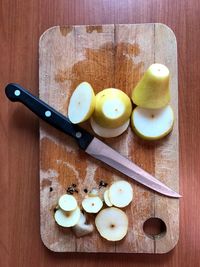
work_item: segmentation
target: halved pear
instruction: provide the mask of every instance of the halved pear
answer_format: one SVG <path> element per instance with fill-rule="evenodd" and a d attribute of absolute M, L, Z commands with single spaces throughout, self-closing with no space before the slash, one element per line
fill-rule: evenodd
<path fill-rule="evenodd" d="M 57 223 L 59 225 L 63 227 L 71 227 L 77 224 L 80 218 L 80 210 L 78 206 L 76 209 L 72 211 L 68 211 L 66 212 L 60 209 L 57 210 L 54 215 L 55 220 Z"/>
<path fill-rule="evenodd" d="M 86 197 L 82 202 L 82 206 L 85 211 L 89 213 L 95 213 L 100 212 L 98 211 L 102 208 L 103 204 L 103 203 L 100 197 L 96 196 L 92 197 Z"/>
<path fill-rule="evenodd" d="M 128 119 L 125 123 L 120 126 L 116 128 L 106 128 L 101 126 L 95 121 L 93 117 L 91 117 L 90 121 L 91 127 L 96 134 L 104 138 L 111 138 L 116 137 L 120 135 L 127 130 L 128 127 L 130 122 L 130 119 Z"/>
<path fill-rule="evenodd" d="M 113 206 L 113 205 L 110 200 L 109 197 L 109 190 L 106 190 L 104 193 L 104 200 L 107 206 L 109 207 Z"/>
<path fill-rule="evenodd" d="M 169 105 L 161 109 L 145 109 L 140 107 L 136 107 L 133 112 L 132 114 L 131 123 L 133 129 L 137 135 L 144 139 L 149 140 L 156 140 L 160 139 L 164 137 L 172 131 L 174 123 L 174 114 L 171 106 Z"/>
<path fill-rule="evenodd" d="M 77 237 L 81 237 L 89 234 L 93 232 L 94 228 L 92 224 L 87 224 L 86 221 L 86 217 L 81 211 L 80 218 L 77 224 L 72 228 L 74 232 Z"/>
<path fill-rule="evenodd" d="M 101 91 L 96 95 L 95 108 L 93 115 L 94 116 L 94 120 L 101 126 L 105 128 L 116 128 L 122 125 L 126 122 L 127 122 L 130 117 L 132 109 L 132 106 L 130 98 L 122 91 L 118 89 L 113 88 L 109 88 Z"/>
<path fill-rule="evenodd" d="M 109 189 L 109 199 L 110 201 L 114 206 L 122 208 L 127 206 L 132 201 L 133 197 L 133 190 L 131 185 L 126 181 L 120 180 L 121 181 L 117 181 L 112 184 Z"/>
<path fill-rule="evenodd" d="M 64 211 L 71 211 L 77 208 L 77 202 L 74 196 L 66 194 L 62 195 L 59 199 L 58 204 L 60 208 Z"/>
<path fill-rule="evenodd" d="M 99 212 L 95 219 L 95 224 L 97 228 L 98 231 L 102 237 L 110 241 L 118 241 L 124 238 L 127 233 L 128 229 L 128 218 L 126 214 L 121 210 L 117 208 L 112 207 L 110 208 L 106 208 Z"/>
<path fill-rule="evenodd" d="M 145 73 L 132 92 L 132 101 L 137 105 L 144 108 L 149 108 L 154 109 L 161 108 L 165 106 L 169 103 L 170 99 L 169 78 L 169 70 L 165 65 L 156 63 L 150 66 Z"/>
<path fill-rule="evenodd" d="M 72 95 L 69 102 L 68 111 L 68 116 L 70 121 L 75 124 L 83 122 L 87 120 L 92 114 L 94 110 L 95 106 L 95 95 L 92 87 L 89 83 L 85 82 L 82 82 L 77 86 Z"/>

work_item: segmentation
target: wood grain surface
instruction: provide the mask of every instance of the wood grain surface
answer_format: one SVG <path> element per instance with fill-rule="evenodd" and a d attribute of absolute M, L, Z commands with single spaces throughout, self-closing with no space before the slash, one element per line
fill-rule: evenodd
<path fill-rule="evenodd" d="M 175 116 L 175 124 L 172 132 L 168 137 L 156 142 L 143 141 L 135 135 L 129 126 L 127 131 L 119 137 L 104 140 L 111 146 L 178 192 L 179 184 L 178 163 L 179 159 L 178 142 L 178 105 L 177 62 L 177 45 L 175 36 L 171 29 L 163 24 L 148 23 L 150 24 L 121 24 L 77 26 L 56 26 L 49 29 L 42 34 L 39 44 L 39 97 L 63 114 L 67 114 L 69 100 L 73 91 L 79 83 L 86 81 L 90 82 L 96 93 L 106 88 L 113 87 L 121 89 L 130 96 L 133 88 L 150 65 L 156 62 L 164 64 L 169 68 L 171 75 L 170 83 L 171 101 Z M 80 206 L 82 201 L 87 195 L 84 190 L 98 189 L 101 179 L 110 185 L 114 181 L 128 178 L 118 173 L 88 156 L 80 150 L 73 140 L 65 135 L 61 134 L 45 124 L 41 122 L 40 133 L 40 200 L 41 236 L 44 243 L 50 250 L 57 252 L 86 252 L 165 253 L 170 251 L 177 244 L 179 233 L 179 200 L 167 198 L 159 195 L 130 180 L 134 194 L 133 202 L 125 210 L 129 220 L 129 228 L 127 236 L 120 242 L 108 242 L 102 239 L 96 231 L 91 235 L 80 238 L 76 238 L 70 228 L 66 233 L 57 226 L 53 218 L 53 214 L 59 198 L 72 184 L 76 184 L 79 192 L 75 195 Z M 159 234 L 152 236 L 145 234 L 144 227 L 150 219 L 156 217 L 163 221 L 167 229 L 158 229 Z M 87 121 L 84 125 L 87 130 L 92 131 Z M 106 188 L 101 188 L 100 195 L 101 197 Z M 94 225 L 94 215 L 90 220 Z"/>
<path fill-rule="evenodd" d="M 200 95 L 199 91 L 200 77 L 200 60 L 199 41 L 200 35 L 199 18 L 200 4 L 198 0 L 152 0 L 136 1 L 126 0 L 122 1 L 116 0 L 85 0 L 71 1 L 61 0 L 57 1 L 49 0 L 21 0 L 9 1 L 2 0 L 0 7 L 0 41 L 0 51 L 1 55 L 0 74 L 1 95 L 0 116 L 1 129 L 0 134 L 1 145 L 0 154 L 1 160 L 0 170 L 1 196 L 0 265 L 5 267 L 50 266 L 160 266 L 192 266 L 199 267 L 200 237 L 199 225 L 200 221 L 199 207 L 200 197 L 200 185 L 199 180 L 200 166 L 199 162 L 200 154 L 200 146 L 199 142 L 200 132 Z M 40 240 L 39 219 L 39 181 L 38 177 L 39 171 L 39 127 L 38 120 L 27 110 L 19 104 L 14 105 L 5 98 L 3 89 L 7 83 L 12 81 L 17 82 L 30 89 L 33 93 L 38 94 L 38 46 L 39 36 L 48 28 L 55 25 L 78 24 L 135 23 L 144 23 L 146 22 L 161 22 L 167 24 L 176 34 L 178 46 L 179 80 L 179 120 L 180 142 L 180 189 L 184 197 L 180 200 L 180 234 L 179 243 L 173 251 L 164 255 L 140 255 L 132 254 L 128 255 L 96 254 L 75 254 L 71 253 L 55 254 L 46 249 Z"/>

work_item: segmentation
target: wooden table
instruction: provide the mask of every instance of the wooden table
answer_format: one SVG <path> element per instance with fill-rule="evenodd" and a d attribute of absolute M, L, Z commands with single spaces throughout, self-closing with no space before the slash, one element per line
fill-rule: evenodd
<path fill-rule="evenodd" d="M 122 0 L 61 0 L 57 1 L 51 0 L 18 0 L 12 1 L 1 1 L 0 26 L 0 51 L 1 55 L 0 74 L 1 99 L 0 106 L 0 157 L 1 161 L 0 172 L 0 191 L 1 201 L 0 212 L 1 216 L 0 239 L 0 266 L 10 267 L 53 266 L 138 266 L 190 266 L 195 267 L 199 266 L 200 254 L 200 233 L 199 229 L 200 219 L 199 207 L 200 197 L 200 184 L 199 180 L 200 170 L 200 87 L 200 54 L 199 49 L 200 33 L 199 20 L 200 2 L 196 0 L 142 0 Z M 39 150 L 38 125 L 38 119 L 22 106 L 18 104 L 14 105 L 8 102 L 4 94 L 4 87 L 9 82 L 17 82 L 30 89 L 33 93 L 38 94 L 38 41 L 40 34 L 53 25 L 76 24 L 129 23 L 143 23 L 146 22 L 163 22 L 173 29 L 177 37 L 179 57 L 179 86 L 180 150 L 180 188 L 183 195 L 180 206 L 180 237 L 179 242 L 175 249 L 168 254 L 160 255 L 92 254 L 56 254 L 47 250 L 41 242 L 39 228 L 39 202 L 38 155 Z"/>

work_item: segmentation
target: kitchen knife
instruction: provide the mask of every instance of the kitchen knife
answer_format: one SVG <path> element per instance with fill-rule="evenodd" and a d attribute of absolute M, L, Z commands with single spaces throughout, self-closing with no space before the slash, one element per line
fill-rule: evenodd
<path fill-rule="evenodd" d="M 17 102 L 17 101 L 22 103 L 43 120 L 58 129 L 76 139 L 80 148 L 93 157 L 105 163 L 110 166 L 129 177 L 149 188 L 157 192 L 166 196 L 171 197 L 177 198 L 181 197 L 179 194 L 171 189 L 147 172 L 132 162 L 115 150 L 110 147 L 100 140 L 92 135 L 88 132 L 77 125 L 71 123 L 69 119 L 65 116 L 60 113 L 19 85 L 12 83 L 6 86 L 5 92 L 8 98 L 12 101 Z"/>

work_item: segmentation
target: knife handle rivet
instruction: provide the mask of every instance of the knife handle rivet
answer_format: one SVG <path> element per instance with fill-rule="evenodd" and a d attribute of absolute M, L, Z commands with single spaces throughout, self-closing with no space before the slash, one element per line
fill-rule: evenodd
<path fill-rule="evenodd" d="M 82 133 L 80 132 L 76 132 L 76 138 L 81 138 L 82 137 Z"/>
<path fill-rule="evenodd" d="M 46 112 L 45 110 L 45 115 L 46 117 L 50 117 L 51 115 L 51 111 L 47 110 Z"/>
<path fill-rule="evenodd" d="M 14 92 L 15 96 L 19 96 L 21 94 L 20 90 L 15 90 Z"/>

